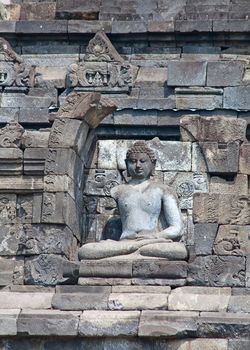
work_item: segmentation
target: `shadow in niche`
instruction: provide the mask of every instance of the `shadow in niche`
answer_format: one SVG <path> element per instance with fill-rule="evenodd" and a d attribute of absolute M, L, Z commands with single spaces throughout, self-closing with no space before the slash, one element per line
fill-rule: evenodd
<path fill-rule="evenodd" d="M 122 223 L 120 217 L 111 217 L 106 223 L 103 229 L 102 235 L 102 239 L 107 240 L 105 239 L 109 239 L 119 241 L 120 237 L 122 233 Z"/>

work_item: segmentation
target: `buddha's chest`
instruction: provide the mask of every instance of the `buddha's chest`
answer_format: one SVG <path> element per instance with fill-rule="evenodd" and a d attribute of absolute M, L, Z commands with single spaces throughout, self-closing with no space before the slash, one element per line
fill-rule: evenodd
<path fill-rule="evenodd" d="M 140 211 L 146 212 L 150 214 L 159 214 L 161 209 L 162 201 L 162 197 L 160 191 L 153 189 L 148 189 L 144 191 L 140 191 L 132 187 L 130 187 L 123 191 L 118 200 L 118 204 L 120 213 L 131 213 L 129 214 L 137 213 Z"/>

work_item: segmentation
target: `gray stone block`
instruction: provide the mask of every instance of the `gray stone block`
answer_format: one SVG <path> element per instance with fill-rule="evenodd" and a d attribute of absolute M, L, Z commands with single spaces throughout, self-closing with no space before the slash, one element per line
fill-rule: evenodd
<path fill-rule="evenodd" d="M 15 261 L 11 259 L 0 258 L 0 286 L 4 286 L 12 284 L 15 265 Z"/>
<path fill-rule="evenodd" d="M 168 294 L 152 293 L 111 293 L 109 297 L 108 304 L 108 308 L 111 310 L 142 310 L 163 309 L 167 309 L 168 305 Z"/>
<path fill-rule="evenodd" d="M 42 213 L 41 221 L 44 223 L 52 223 L 65 224 L 66 222 L 66 217 L 65 213 L 67 209 L 67 197 L 65 193 L 64 192 L 60 192 L 54 193 L 48 192 L 43 194 Z"/>
<path fill-rule="evenodd" d="M 155 294 L 153 293 L 160 294 L 169 294 L 171 290 L 171 287 L 169 286 L 153 286 L 147 285 L 149 286 L 134 285 L 130 285 L 128 286 L 124 285 L 118 286 L 120 285 L 116 286 L 112 286 L 112 293 L 142 293 Z"/>
<path fill-rule="evenodd" d="M 217 142 L 222 143 L 226 143 L 236 141 L 244 141 L 246 137 L 246 132 L 247 124 L 245 120 L 236 118 L 231 118 L 220 116 L 209 117 L 205 117 L 197 115 L 188 115 L 181 118 L 180 123 L 180 127 L 181 137 L 182 141 Z"/>
<path fill-rule="evenodd" d="M 188 279 L 188 283 L 194 285 L 204 285 L 216 287 L 225 286 L 238 286 L 245 287 L 245 260 L 243 257 L 231 256 L 207 256 L 205 257 L 198 257 L 191 263 L 189 263 Z"/>
<path fill-rule="evenodd" d="M 70 293 L 68 294 L 74 293 L 74 294 L 78 293 L 82 293 L 86 294 L 88 293 L 103 294 L 107 294 L 111 293 L 111 289 L 112 287 L 107 285 L 103 286 L 103 285 L 61 285 L 56 286 L 56 293 L 60 294 L 62 293 L 63 294 Z"/>
<path fill-rule="evenodd" d="M 208 172 L 213 173 L 237 173 L 239 166 L 239 151 L 240 149 L 239 142 L 230 142 L 226 144 L 222 144 L 214 142 L 204 142 L 199 144 L 200 146 L 206 162 L 208 170 Z"/>
<path fill-rule="evenodd" d="M 195 287 L 183 287 L 172 290 L 168 300 L 168 310 L 193 311 L 226 311 L 228 306 L 231 292 L 231 288 L 221 288 Z"/>
<path fill-rule="evenodd" d="M 156 170 L 169 171 L 191 171 L 191 143 L 187 142 L 169 141 L 161 141 L 158 139 L 154 139 L 148 143 L 149 147 L 153 149 L 156 154 L 157 160 L 156 166 Z"/>
<path fill-rule="evenodd" d="M 222 108 L 223 100 L 223 89 L 217 89 L 208 87 L 202 88 L 203 87 L 198 88 L 194 87 L 192 88 L 175 88 L 176 100 L 176 108 L 181 110 L 190 109 L 194 110 L 197 109 L 203 109 L 212 110 L 218 108 Z"/>
<path fill-rule="evenodd" d="M 58 255 L 48 254 L 43 254 L 33 257 L 25 258 L 24 274 L 25 284 L 35 284 L 47 286 L 51 285 L 55 285 L 59 282 L 63 280 L 63 266 L 66 260 L 62 258 L 62 257 Z"/>
<path fill-rule="evenodd" d="M 244 70 L 244 62 L 240 61 L 232 60 L 234 61 L 226 61 L 208 62 L 207 67 L 207 83 L 205 83 L 209 86 L 216 86 L 220 87 L 227 86 L 237 86 L 241 84 L 243 76 Z"/>
<path fill-rule="evenodd" d="M 250 175 L 250 145 L 247 143 L 243 143 L 240 148 L 240 149 L 239 168 L 240 172 L 244 174 Z"/>
<path fill-rule="evenodd" d="M 214 244 L 214 253 L 218 255 L 223 255 L 244 256 L 248 256 L 250 253 L 250 247 L 249 243 L 248 234 L 250 227 L 249 225 L 220 225 Z"/>
<path fill-rule="evenodd" d="M 52 310 L 23 310 L 19 316 L 17 324 L 17 335 L 42 336 L 76 336 L 79 320 L 79 313 L 75 312 L 67 312 Z"/>
<path fill-rule="evenodd" d="M 131 277 L 132 275 L 132 261 L 127 260 L 129 261 L 107 260 L 106 258 L 106 261 L 99 260 L 91 260 L 93 261 L 85 260 L 81 260 L 79 274 L 80 277 Z"/>
<path fill-rule="evenodd" d="M 136 336 L 138 333 L 138 329 L 140 313 L 139 311 L 84 311 L 80 318 L 79 329 L 79 334 L 86 337 L 107 336 L 112 336 L 110 337 L 119 336 Z"/>
<path fill-rule="evenodd" d="M 75 150 L 78 155 L 80 155 L 83 149 L 87 136 L 89 128 L 86 122 L 74 119 L 66 118 L 57 118 L 54 122 L 50 133 L 49 140 L 49 148 L 71 148 Z"/>
<path fill-rule="evenodd" d="M 24 174 L 27 175 L 43 175 L 44 173 L 45 165 L 45 161 L 47 154 L 47 148 L 26 148 L 24 151 Z"/>
<path fill-rule="evenodd" d="M 54 309 L 67 310 L 106 310 L 108 307 L 108 299 L 109 293 L 87 293 L 81 292 L 83 293 L 56 293 L 53 298 L 52 302 L 52 306 Z"/>
<path fill-rule="evenodd" d="M 173 337 L 193 337 L 196 335 L 197 327 L 197 321 L 199 314 L 198 312 L 184 312 L 180 311 L 175 312 L 171 311 L 142 311 L 139 326 L 139 336 L 143 336 L 152 337 L 156 336 Z"/>
<path fill-rule="evenodd" d="M 249 332 L 250 328 L 250 319 L 249 314 L 231 313 L 230 312 L 226 313 L 211 312 L 207 313 L 208 312 L 202 312 L 200 316 L 198 329 L 198 333 L 200 337 L 211 337 L 218 338 L 216 337 L 225 338 L 237 338 L 239 334 L 243 337 L 248 337 Z"/>
<path fill-rule="evenodd" d="M 193 218 L 195 223 L 214 223 L 236 225 L 250 225 L 250 217 L 248 211 L 248 207 L 249 197 L 247 196 L 241 195 L 213 193 L 195 193 L 194 195 Z M 237 211 L 234 209 L 237 208 Z"/>
<path fill-rule="evenodd" d="M 215 192 L 219 193 L 238 194 L 248 195 L 248 179 L 247 175 L 243 174 L 237 174 L 234 178 L 233 180 L 227 180 L 221 177 L 217 176 L 212 176 L 210 179 L 210 191 L 211 193 Z"/>
<path fill-rule="evenodd" d="M 23 163 L 22 165 L 23 157 L 23 153 L 20 149 L 14 148 L 0 148 L 0 175 L 21 175 L 23 170 Z"/>
<path fill-rule="evenodd" d="M 9 292 L 2 292 L 1 290 L 1 298 L 3 298 L 4 302 L 1 306 L 2 309 L 28 309 L 26 308 L 33 309 L 50 309 L 53 295 L 53 293 L 31 293 Z"/>
<path fill-rule="evenodd" d="M 22 144 L 24 148 L 47 148 L 48 146 L 48 142 L 50 133 L 50 129 L 42 129 L 38 131 L 34 130 L 25 130 L 23 135 L 22 138 Z"/>
<path fill-rule="evenodd" d="M 0 311 L 0 336 L 13 336 L 17 334 L 17 319 L 20 312 L 20 310 L 18 309 L 14 309 L 14 306 L 13 309 L 5 310 L 1 308 Z"/>
<path fill-rule="evenodd" d="M 39 124 L 48 123 L 49 121 L 49 111 L 47 107 L 45 108 L 38 108 L 34 106 L 33 108 L 29 108 L 29 106 L 26 107 L 28 108 L 20 108 L 19 111 L 18 121 L 21 123 L 33 124 L 34 123 Z"/>
<path fill-rule="evenodd" d="M 250 340 L 248 339 L 229 339 L 228 344 L 228 350 L 248 350 L 250 347 Z"/>
<path fill-rule="evenodd" d="M 132 270 L 133 277 L 150 278 L 158 278 L 175 279 L 185 278 L 187 275 L 187 263 L 183 261 L 167 261 L 159 259 L 151 259 L 149 260 L 139 260 L 133 262 L 133 272 Z"/>
<path fill-rule="evenodd" d="M 228 312 L 241 313 L 249 313 L 250 311 L 250 299 L 248 295 L 240 295 L 236 296 L 231 296 L 230 299 L 228 307 Z"/>
<path fill-rule="evenodd" d="M 194 233 L 195 253 L 197 255 L 211 255 L 212 253 L 213 246 L 217 232 L 218 228 L 218 224 L 195 224 L 194 227 Z"/>
<path fill-rule="evenodd" d="M 167 84 L 170 86 L 205 86 L 206 76 L 206 68 L 207 62 L 187 61 L 169 61 L 168 66 L 168 80 Z"/>
<path fill-rule="evenodd" d="M 248 86 L 238 86 L 236 87 L 226 87 L 224 90 L 224 100 L 223 107 L 227 109 L 245 110 L 249 110 L 250 108 L 249 95 L 250 91 L 250 87 Z"/>

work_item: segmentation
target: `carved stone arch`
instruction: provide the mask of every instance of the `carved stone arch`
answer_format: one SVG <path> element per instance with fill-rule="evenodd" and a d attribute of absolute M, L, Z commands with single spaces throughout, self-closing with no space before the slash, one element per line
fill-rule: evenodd
<path fill-rule="evenodd" d="M 64 104 L 54 116 L 54 120 L 49 137 L 48 150 L 45 165 L 45 174 L 44 179 L 45 189 L 43 197 L 42 212 L 42 222 L 62 224 L 67 226 L 80 243 L 82 239 L 83 229 L 82 217 L 83 203 L 82 193 L 84 173 L 84 168 L 88 160 L 89 151 L 95 139 L 95 129 L 99 124 L 103 118 L 115 110 L 116 106 L 106 98 L 103 102 L 99 93 L 89 93 L 73 92 L 67 96 Z"/>

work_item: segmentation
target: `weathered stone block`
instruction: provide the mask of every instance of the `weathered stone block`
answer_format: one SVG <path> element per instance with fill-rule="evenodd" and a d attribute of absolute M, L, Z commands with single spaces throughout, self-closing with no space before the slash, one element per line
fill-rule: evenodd
<path fill-rule="evenodd" d="M 190 61 L 169 61 L 168 66 L 168 86 L 204 86 L 206 78 L 206 62 Z"/>
<path fill-rule="evenodd" d="M 92 261 L 86 260 L 81 260 L 79 274 L 80 277 L 131 277 L 132 275 L 132 262 L 130 261 L 106 260 L 105 261 L 99 260 Z"/>
<path fill-rule="evenodd" d="M 109 297 L 108 304 L 108 308 L 111 310 L 140 310 L 149 309 L 147 310 L 154 309 L 167 309 L 168 303 L 168 294 L 142 293 L 111 293 Z"/>
<path fill-rule="evenodd" d="M 17 331 L 18 335 L 41 336 L 76 336 L 79 320 L 79 313 L 75 312 L 66 312 L 54 310 L 23 310 L 19 316 L 17 324 Z"/>
<path fill-rule="evenodd" d="M 250 224 L 250 218 L 248 208 L 249 197 L 244 195 L 225 194 L 215 193 L 195 193 L 194 196 L 194 205 L 193 214 L 194 222 L 201 223 L 215 223 L 237 225 L 246 225 Z"/>
<path fill-rule="evenodd" d="M 66 260 L 60 256 L 51 254 L 52 255 L 46 254 L 42 254 L 35 257 L 25 258 L 24 274 L 25 284 L 38 284 L 46 286 L 59 284 L 58 282 L 63 280 L 63 266 Z"/>
<path fill-rule="evenodd" d="M 27 175 L 43 175 L 44 173 L 45 165 L 45 161 L 47 154 L 47 149 L 45 148 L 26 148 L 24 151 L 24 174 Z"/>
<path fill-rule="evenodd" d="M 48 192 L 43 194 L 42 213 L 42 218 L 41 218 L 43 223 L 53 223 L 64 224 L 66 220 L 65 212 L 67 209 L 67 197 L 65 193 L 61 192 L 55 193 Z"/>
<path fill-rule="evenodd" d="M 246 133 L 247 123 L 245 120 L 236 118 L 217 117 L 201 117 L 196 115 L 184 116 L 180 121 L 180 125 L 181 137 L 183 141 L 215 142 L 219 142 L 224 143 L 236 141 L 244 141 L 246 137 Z"/>
<path fill-rule="evenodd" d="M 248 86 L 239 86 L 235 87 L 226 87 L 224 90 L 224 100 L 223 107 L 227 109 L 246 110 L 250 109 L 250 104 L 248 96 L 249 96 L 250 91 L 250 87 Z"/>
<path fill-rule="evenodd" d="M 215 142 L 205 142 L 203 143 L 199 143 L 207 165 L 208 172 L 213 173 L 237 173 L 239 165 L 239 151 L 240 147 L 238 142 L 230 142 L 226 144 L 219 143 Z"/>
<path fill-rule="evenodd" d="M 2 93 L 1 98 L 1 104 L 0 102 L 1 107 L 6 107 L 11 108 L 9 107 L 24 108 L 47 108 L 51 106 L 54 102 L 54 98 L 48 94 L 43 96 L 35 95 L 27 95 L 23 93 L 8 92 L 6 93 Z"/>
<path fill-rule="evenodd" d="M 250 255 L 250 251 L 249 232 L 250 226 L 246 225 L 247 226 L 237 225 L 221 225 L 220 227 L 214 243 L 214 253 L 220 255 L 224 255 L 243 256 Z"/>
<path fill-rule="evenodd" d="M 200 173 L 204 173 L 208 171 L 205 159 L 203 154 L 201 148 L 198 143 L 192 143 L 192 171 L 195 172 Z"/>
<path fill-rule="evenodd" d="M 171 290 L 170 286 L 152 286 L 130 285 L 128 286 L 124 285 L 118 286 L 120 285 L 116 286 L 112 286 L 112 293 L 145 293 L 154 294 L 152 293 L 161 294 L 169 294 Z"/>
<path fill-rule="evenodd" d="M 87 136 L 89 128 L 86 122 L 78 120 L 73 119 L 61 118 L 57 118 L 54 122 L 50 133 L 49 140 L 49 148 L 73 148 L 79 156 L 82 152 Z"/>
<path fill-rule="evenodd" d="M 89 195 L 105 196 L 110 195 L 110 192 L 111 188 L 117 185 L 121 184 L 121 176 L 118 170 L 105 170 L 99 169 L 95 170 L 91 168 L 88 172 L 84 192 L 84 194 Z"/>
<path fill-rule="evenodd" d="M 220 86 L 218 87 L 227 86 L 236 86 L 241 84 L 242 79 L 244 71 L 244 62 L 242 61 L 238 61 L 234 60 L 232 61 L 220 61 L 208 62 L 207 65 L 207 83 L 205 83 L 209 86 Z"/>
<path fill-rule="evenodd" d="M 169 310 L 192 311 L 226 311 L 229 301 L 231 292 L 231 288 L 221 288 L 195 287 L 183 287 L 172 290 L 168 300 L 169 301 L 168 308 Z"/>
<path fill-rule="evenodd" d="M 201 350 L 199 349 L 206 350 L 228 350 L 228 341 L 225 339 L 213 339 L 207 338 L 205 339 L 184 340 L 175 340 L 168 342 L 168 346 L 169 350 Z M 244 350 L 246 349 L 241 349 Z"/>
<path fill-rule="evenodd" d="M 169 141 L 161 141 L 156 138 L 148 143 L 148 145 L 155 153 L 158 160 L 156 164 L 156 170 L 160 170 L 167 171 L 165 170 L 176 171 L 191 171 L 191 143 L 187 142 Z"/>
<path fill-rule="evenodd" d="M 58 227 L 54 225 L 34 225 L 30 226 L 26 225 L 24 228 L 16 233 L 16 254 L 26 255 L 51 254 L 60 254 L 70 259 L 74 259 L 77 254 L 77 242 L 71 231 L 66 227 Z M 13 242 L 13 236 L 11 242 Z"/>
<path fill-rule="evenodd" d="M 168 278 L 172 279 L 177 278 L 177 279 L 181 278 L 185 278 L 187 275 L 187 263 L 183 261 L 167 261 L 159 259 L 152 259 L 148 260 L 139 260 L 133 262 L 133 272 L 132 270 L 133 277 L 156 278 Z"/>
<path fill-rule="evenodd" d="M 248 350 L 250 346 L 250 340 L 248 339 L 229 339 L 228 344 L 228 350 L 237 350 L 239 349 L 244 350 Z"/>
<path fill-rule="evenodd" d="M 216 287 L 217 286 L 245 286 L 245 260 L 243 257 L 231 256 L 207 256 L 205 257 L 198 257 L 191 263 L 189 263 L 188 279 L 188 283 L 194 285 L 204 285 Z"/>
<path fill-rule="evenodd" d="M 20 108 L 19 110 L 19 114 L 18 121 L 21 123 L 33 124 L 34 123 L 39 124 L 48 123 L 49 121 L 49 111 L 47 107 L 42 108 L 38 108 L 34 107 L 32 108 Z"/>
<path fill-rule="evenodd" d="M 0 206 L 1 210 L 0 215 L 1 224 L 14 223 L 16 219 L 16 194 L 8 194 L 10 193 L 2 194 L 4 193 L 0 194 Z"/>
<path fill-rule="evenodd" d="M 54 309 L 67 310 L 106 310 L 108 307 L 108 298 L 109 294 L 105 293 L 56 293 L 53 298 L 52 302 L 52 306 Z"/>
<path fill-rule="evenodd" d="M 79 329 L 79 334 L 86 337 L 107 336 L 130 336 L 138 334 L 138 328 L 140 315 L 140 311 L 84 311 L 80 318 Z"/>
<path fill-rule="evenodd" d="M 33 130 L 25 130 L 23 135 L 22 138 L 22 146 L 25 148 L 48 148 L 48 142 L 51 129 L 40 129 L 39 131 Z"/>
<path fill-rule="evenodd" d="M 116 145 L 116 140 L 99 140 L 98 143 L 98 168 L 101 169 L 117 169 L 117 164 Z"/>
<path fill-rule="evenodd" d="M 12 336 L 17 334 L 17 321 L 20 311 L 21 310 L 12 308 L 14 309 L 5 310 L 1 308 L 0 311 L 0 335 L 3 336 Z"/>
<path fill-rule="evenodd" d="M 20 149 L 14 148 L 0 148 L 0 175 L 21 175 L 23 170 L 22 159 L 23 161 L 23 153 Z"/>
<path fill-rule="evenodd" d="M 15 265 L 15 261 L 14 261 L 11 259 L 0 258 L 0 286 L 4 286 L 9 285 L 13 283 L 13 277 Z"/>
<path fill-rule="evenodd" d="M 233 180 L 227 180 L 223 178 L 216 176 L 212 176 L 210 179 L 210 183 L 209 188 L 211 193 L 215 192 L 220 193 L 236 194 L 240 194 L 247 195 L 248 193 L 248 179 L 247 175 L 243 174 L 237 174 L 234 178 Z"/>
<path fill-rule="evenodd" d="M 228 307 L 228 312 L 243 313 L 249 313 L 250 311 L 250 299 L 248 295 L 241 295 L 237 296 L 231 296 L 230 299 Z"/>
<path fill-rule="evenodd" d="M 43 178 L 41 177 L 18 176 L 1 176 L 0 179 L 0 191 L 4 191 L 8 190 L 8 192 L 13 193 L 19 193 L 42 192 L 44 187 L 43 180 Z"/>
<path fill-rule="evenodd" d="M 56 148 L 48 149 L 45 165 L 45 174 L 54 175 L 68 175 L 80 186 L 82 180 L 84 164 L 77 155 L 72 149 Z"/>
<path fill-rule="evenodd" d="M 192 337 L 196 334 L 197 328 L 197 320 L 199 313 L 197 312 L 190 312 L 156 311 L 142 311 L 140 320 L 139 329 L 139 336 L 148 336 L 183 337 Z"/>
<path fill-rule="evenodd" d="M 193 194 L 196 192 L 208 192 L 208 183 L 206 174 L 194 174 L 190 172 L 164 172 L 164 183 L 168 185 L 174 189 L 179 199 L 179 204 L 181 209 L 191 209 L 193 206 Z"/>
<path fill-rule="evenodd" d="M 3 298 L 4 302 L 1 306 L 2 309 L 27 309 L 25 308 L 34 309 L 50 309 L 53 295 L 53 293 L 30 293 L 8 292 L 1 292 L 1 298 Z"/>
<path fill-rule="evenodd" d="M 46 1 L 46 2 L 39 3 L 31 2 L 23 3 L 21 7 L 20 18 L 20 20 L 53 20 L 55 17 L 56 3 L 50 1 Z"/>
<path fill-rule="evenodd" d="M 215 238 L 217 233 L 218 228 L 218 224 L 195 224 L 194 227 L 194 237 L 195 251 L 196 255 L 211 255 Z"/>
<path fill-rule="evenodd" d="M 250 175 L 250 145 L 246 143 L 243 143 L 240 148 L 240 149 L 239 168 L 240 172 L 244 174 Z"/>
<path fill-rule="evenodd" d="M 238 338 L 239 334 L 243 337 L 248 337 L 250 327 L 249 324 L 250 319 L 249 314 L 231 313 L 206 312 L 202 312 L 200 316 L 198 329 L 198 333 L 200 337 L 212 337 L 217 338 L 215 337 L 226 338 Z"/>
<path fill-rule="evenodd" d="M 193 88 L 175 88 L 176 100 L 176 109 L 206 109 L 210 110 L 218 108 L 222 108 L 223 103 L 222 99 L 223 89 L 207 88 L 209 87 L 203 88 L 198 88 L 193 87 Z"/>

